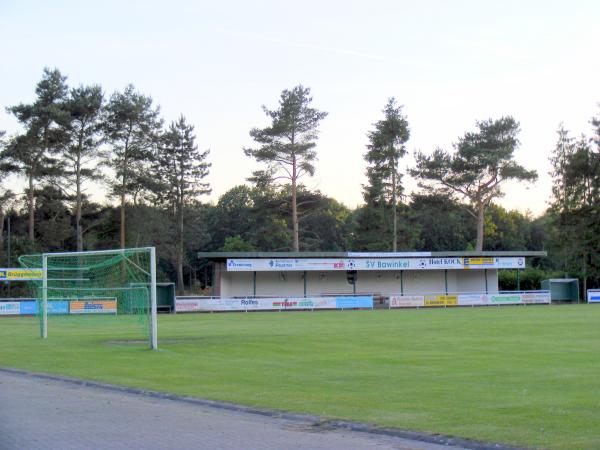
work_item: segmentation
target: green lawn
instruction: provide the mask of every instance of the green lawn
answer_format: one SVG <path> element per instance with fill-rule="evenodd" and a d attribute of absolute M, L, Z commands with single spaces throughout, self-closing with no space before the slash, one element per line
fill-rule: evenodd
<path fill-rule="evenodd" d="M 159 351 L 146 350 L 146 345 L 116 342 L 139 338 L 139 329 L 123 317 L 77 317 L 49 318 L 49 339 L 41 341 L 35 318 L 0 318 L 0 366 L 19 368 L 239 403 L 416 430 L 541 448 L 600 448 L 600 305 L 460 308 L 422 310 L 200 314 L 159 317 Z"/>

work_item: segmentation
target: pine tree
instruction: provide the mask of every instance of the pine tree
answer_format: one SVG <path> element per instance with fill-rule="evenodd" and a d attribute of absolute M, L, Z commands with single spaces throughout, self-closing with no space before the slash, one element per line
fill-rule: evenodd
<path fill-rule="evenodd" d="M 172 123 L 166 133 L 163 134 L 156 158 L 156 171 L 159 175 L 156 193 L 159 201 L 172 211 L 176 225 L 176 262 L 178 291 L 184 291 L 183 271 L 184 255 L 184 224 L 185 208 L 197 200 L 199 196 L 210 193 L 209 184 L 202 181 L 209 173 L 210 164 L 206 160 L 210 150 L 200 151 L 195 142 L 194 127 L 186 122 L 185 117 L 181 116 L 178 121 Z"/>
<path fill-rule="evenodd" d="M 133 86 L 129 84 L 123 93 L 117 92 L 112 95 L 106 107 L 103 124 L 103 128 L 107 141 L 110 145 L 110 149 L 103 154 L 104 163 L 113 169 L 115 175 L 109 182 L 112 194 L 120 199 L 120 243 L 122 249 L 126 247 L 126 214 L 125 209 L 129 198 L 135 198 L 146 185 L 147 179 L 147 169 L 152 160 L 152 154 L 157 144 L 157 137 L 162 123 L 159 117 L 159 108 L 153 106 L 152 99 L 137 92 Z"/>
<path fill-rule="evenodd" d="M 66 191 L 73 200 L 73 213 L 75 217 L 76 239 L 76 245 L 77 251 L 83 251 L 83 233 L 81 224 L 83 203 L 85 198 L 85 186 L 89 181 L 100 179 L 100 174 L 95 168 L 99 154 L 99 146 L 102 142 L 101 127 L 101 115 L 103 103 L 103 95 L 100 86 L 81 86 L 71 90 L 66 106 L 70 116 L 70 123 L 68 129 L 69 144 L 64 147 L 62 154 L 63 158 L 63 168 L 61 188 Z"/>
<path fill-rule="evenodd" d="M 396 105 L 396 101 L 392 96 L 383 111 L 385 118 L 374 124 L 375 130 L 368 134 L 369 139 L 368 150 L 364 158 L 369 164 L 367 175 L 369 183 L 365 188 L 364 193 L 367 208 L 377 207 L 384 208 L 391 205 L 392 215 L 392 251 L 397 252 L 398 238 L 397 212 L 398 200 L 403 193 L 402 176 L 398 168 L 399 159 L 407 154 L 405 145 L 409 138 L 410 132 L 407 119 L 402 113 L 402 106 Z"/>
<path fill-rule="evenodd" d="M 299 180 L 304 175 L 314 176 L 316 155 L 315 147 L 318 136 L 318 125 L 328 114 L 311 107 L 312 99 L 309 88 L 299 85 L 290 90 L 284 90 L 281 94 L 278 109 L 270 110 L 263 106 L 263 110 L 271 120 L 271 125 L 262 129 L 255 128 L 250 131 L 250 135 L 260 147 L 255 149 L 249 148 L 243 149 L 246 155 L 254 158 L 259 162 L 268 164 L 268 169 L 261 174 L 267 173 L 288 181 L 291 188 L 291 199 L 293 238 L 293 251 L 300 251 L 299 234 L 298 205 L 297 199 Z"/>
<path fill-rule="evenodd" d="M 67 140 L 66 130 L 69 120 L 69 115 L 65 107 L 68 90 L 65 78 L 57 68 L 52 70 L 45 67 L 41 81 L 37 84 L 35 92 L 38 98 L 31 104 L 21 104 L 7 108 L 7 111 L 15 116 L 24 129 L 23 133 L 13 138 L 3 153 L 3 158 L 12 165 L 16 172 L 27 178 L 28 234 L 29 240 L 32 244 L 35 239 L 35 200 L 37 184 L 45 177 L 56 176 L 59 172 L 57 155 L 65 145 Z"/>
<path fill-rule="evenodd" d="M 437 190 L 446 195 L 461 197 L 468 202 L 469 212 L 476 220 L 477 226 L 476 250 L 480 252 L 483 248 L 485 211 L 494 198 L 502 197 L 501 185 L 507 180 L 526 181 L 534 181 L 537 177 L 537 171 L 526 169 L 514 161 L 514 152 L 519 143 L 518 139 L 519 125 L 512 117 L 503 117 L 497 120 L 490 119 L 477 123 L 478 131 L 465 133 L 455 146 L 456 152 L 451 154 L 439 148 L 430 156 L 417 152 L 416 157 L 417 167 L 410 172 L 421 179 L 423 187 L 432 190 Z"/>

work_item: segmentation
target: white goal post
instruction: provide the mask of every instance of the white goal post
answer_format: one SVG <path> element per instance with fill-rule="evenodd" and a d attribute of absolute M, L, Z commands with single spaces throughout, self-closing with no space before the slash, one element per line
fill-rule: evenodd
<path fill-rule="evenodd" d="M 95 251 L 52 253 L 41 254 L 42 272 L 40 312 L 40 325 L 41 337 L 45 339 L 48 335 L 48 299 L 61 299 L 66 298 L 71 300 L 84 299 L 83 293 L 89 293 L 98 297 L 105 291 L 117 296 L 127 294 L 127 298 L 134 297 L 136 292 L 145 291 L 149 296 L 149 308 L 130 305 L 129 313 L 147 313 L 149 318 L 149 340 L 151 349 L 158 349 L 156 270 L 156 254 L 155 247 Z M 21 263 L 26 266 L 35 260 L 33 256 L 21 258 Z"/>

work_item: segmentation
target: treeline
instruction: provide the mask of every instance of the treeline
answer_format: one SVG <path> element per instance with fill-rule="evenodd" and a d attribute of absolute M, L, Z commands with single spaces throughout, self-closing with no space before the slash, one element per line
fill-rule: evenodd
<path fill-rule="evenodd" d="M 584 285 L 597 286 L 600 280 L 599 241 L 600 119 L 592 119 L 593 138 L 572 139 L 562 127 L 552 159 L 554 186 L 549 210 L 539 218 L 502 208 L 493 202 L 502 195 L 501 187 L 506 180 L 533 182 L 538 174 L 517 164 L 512 157 L 518 145 L 519 124 L 510 116 L 478 122 L 475 129 L 459 137 L 452 152 L 437 148 L 432 154 L 416 153 L 416 165 L 405 175 L 399 171 L 399 160 L 406 155 L 410 132 L 408 119 L 392 97 L 388 100 L 381 117 L 367 133 L 369 143 L 364 154 L 367 182 L 363 187 L 364 204 L 353 210 L 317 191 L 308 190 L 301 180 L 316 171 L 318 127 L 328 114 L 313 107 L 310 89 L 300 86 L 282 92 L 276 109 L 263 108 L 271 125 L 249 130 L 255 146 L 242 151 L 263 165 L 243 184 L 233 187 L 213 204 L 201 200 L 211 190 L 205 179 L 210 171 L 209 150 L 199 150 L 193 128 L 183 116 L 166 126 L 153 99 L 136 91 L 131 85 L 106 97 L 99 85 L 70 88 L 60 71 L 46 69 L 36 88 L 36 101 L 6 108 L 22 125 L 19 134 L 1 137 L 0 156 L 0 266 L 16 265 L 16 255 L 42 251 L 75 251 L 153 245 L 158 248 L 160 278 L 177 282 L 178 290 L 200 291 L 211 281 L 206 267 L 194 257 L 197 251 L 274 251 L 297 250 L 348 251 L 548 250 L 551 257 L 534 261 L 536 267 L 521 276 L 521 288 L 538 288 L 541 277 L 570 275 L 580 277 Z M 93 203 L 88 192 L 103 183 L 109 196 L 103 204 Z M 422 190 L 407 196 L 402 185 L 406 175 L 416 177 Z M 13 173 L 25 181 L 25 192 L 14 192 L 5 179 Z M 515 276 L 506 270 L 501 281 L 504 288 L 516 288 Z"/>

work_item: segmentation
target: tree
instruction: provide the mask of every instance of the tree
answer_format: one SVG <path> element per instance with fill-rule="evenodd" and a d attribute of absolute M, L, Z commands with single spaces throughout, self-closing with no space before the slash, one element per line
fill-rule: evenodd
<path fill-rule="evenodd" d="M 281 179 L 288 180 L 291 187 L 291 199 L 293 238 L 293 251 L 299 251 L 299 230 L 297 192 L 299 179 L 304 175 L 314 176 L 316 155 L 315 147 L 318 136 L 318 125 L 328 114 L 311 107 L 312 99 L 309 88 L 299 85 L 290 90 L 284 90 L 281 94 L 278 109 L 270 110 L 263 106 L 263 110 L 271 120 L 271 125 L 261 129 L 255 128 L 250 131 L 250 135 L 256 143 L 261 144 L 257 149 L 245 148 L 244 152 L 247 156 L 254 157 L 257 161 L 268 165 L 268 171 Z"/>
<path fill-rule="evenodd" d="M 392 249 L 396 253 L 398 240 L 397 215 L 398 198 L 402 195 L 403 190 L 401 182 L 402 176 L 398 168 L 399 159 L 407 153 L 405 145 L 409 138 L 410 133 L 406 117 L 402 115 L 402 106 L 396 106 L 396 101 L 392 96 L 383 110 L 385 118 L 374 124 L 375 130 L 368 134 L 369 139 L 368 150 L 364 159 L 370 164 L 367 173 L 369 184 L 365 189 L 364 196 L 367 203 L 370 207 L 374 201 L 378 201 L 381 205 L 391 204 L 393 231 Z"/>
<path fill-rule="evenodd" d="M 158 164 L 156 168 L 159 175 L 159 186 L 158 197 L 174 214 L 176 221 L 176 249 L 176 262 L 178 287 L 181 292 L 184 288 L 183 273 L 184 247 L 184 209 L 201 195 L 210 193 L 209 184 L 202 181 L 208 174 L 210 163 L 205 162 L 210 150 L 200 151 L 195 143 L 194 127 L 186 123 L 185 117 L 181 116 L 178 121 L 171 124 L 168 131 L 163 135 L 156 160 Z"/>
<path fill-rule="evenodd" d="M 37 98 L 33 104 L 21 104 L 7 108 L 7 112 L 13 114 L 25 129 L 23 134 L 16 136 L 3 152 L 3 156 L 13 167 L 15 171 L 26 177 L 28 181 L 27 194 L 27 201 L 29 218 L 28 227 L 28 234 L 30 242 L 35 242 L 35 197 L 36 185 L 42 178 L 58 174 L 56 156 L 66 142 L 65 128 L 69 119 L 65 106 L 68 89 L 65 78 L 58 69 L 45 68 L 41 80 L 37 85 L 35 90 Z"/>
<path fill-rule="evenodd" d="M 4 161 L 2 150 L 3 150 L 6 144 L 4 139 L 5 133 L 4 131 L 0 131 L 0 253 L 4 252 L 4 223 L 6 211 L 5 205 L 15 196 L 11 191 L 7 189 L 1 184 L 6 176 L 15 169 L 9 162 Z"/>
<path fill-rule="evenodd" d="M 579 275 L 583 280 L 583 288 L 585 293 L 590 276 L 600 282 L 600 246 L 597 237 L 600 231 L 600 154 L 589 145 L 595 143 L 594 138 L 588 140 L 584 135 L 578 140 L 571 139 L 562 124 L 558 132 L 559 138 L 551 159 L 553 169 L 551 173 L 553 177 L 553 199 L 550 210 L 553 228 L 552 248 L 562 263 L 559 269 Z M 590 122 L 594 125 L 594 119 Z"/>
<path fill-rule="evenodd" d="M 103 127 L 107 140 L 111 145 L 110 151 L 104 153 L 103 157 L 105 164 L 114 170 L 114 177 L 109 182 L 111 194 L 120 198 L 120 248 L 126 248 L 126 214 L 125 210 L 128 198 L 134 196 L 147 181 L 146 169 L 152 158 L 152 152 L 157 142 L 157 136 L 161 126 L 161 121 L 159 117 L 159 107 L 153 107 L 152 99 L 136 92 L 134 86 L 128 85 L 123 93 L 118 92 L 114 93 L 106 106 Z"/>
<path fill-rule="evenodd" d="M 469 215 L 461 205 L 455 200 L 446 196 L 414 193 L 411 197 L 408 214 L 409 229 L 417 231 L 417 244 L 414 249 L 422 251 L 447 251 L 451 250 L 460 251 L 467 250 L 475 235 L 475 227 Z"/>
<path fill-rule="evenodd" d="M 421 180 L 420 186 L 430 190 L 436 190 L 447 195 L 458 196 L 468 202 L 468 211 L 477 221 L 477 230 L 476 251 L 483 250 L 485 212 L 492 200 L 502 196 L 501 186 L 506 180 L 529 181 L 537 180 L 537 172 L 533 170 L 529 171 L 513 160 L 515 150 L 519 144 L 517 137 L 520 125 L 511 117 L 503 117 L 497 120 L 490 119 L 477 123 L 478 132 L 468 132 L 454 145 L 456 152 L 451 154 L 439 148 L 430 156 L 416 152 L 416 168 L 410 172 Z"/>
<path fill-rule="evenodd" d="M 64 167 L 60 187 L 68 192 L 74 200 L 73 213 L 75 217 L 76 239 L 76 251 L 83 251 L 82 207 L 83 209 L 85 185 L 88 181 L 100 179 L 100 174 L 92 165 L 97 162 L 99 145 L 102 143 L 100 118 L 103 104 L 103 94 L 100 86 L 81 86 L 71 90 L 66 106 L 70 116 L 70 123 L 68 129 L 69 141 L 62 153 Z"/>

